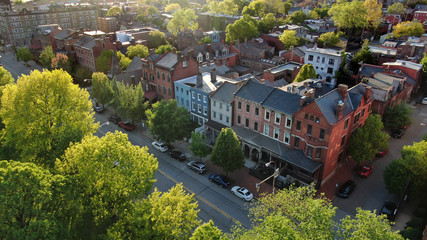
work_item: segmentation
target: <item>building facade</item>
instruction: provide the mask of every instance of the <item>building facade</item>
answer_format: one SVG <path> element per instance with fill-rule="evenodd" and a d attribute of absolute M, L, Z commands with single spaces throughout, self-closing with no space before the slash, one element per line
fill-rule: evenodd
<path fill-rule="evenodd" d="M 304 62 L 306 64 L 312 64 L 317 74 L 317 78 L 322 79 L 326 79 L 326 82 L 332 86 L 336 85 L 335 73 L 339 68 L 341 64 L 342 60 L 341 53 L 337 51 L 332 49 L 328 49 L 320 48 L 314 47 L 316 48 L 310 48 L 306 50 Z"/>

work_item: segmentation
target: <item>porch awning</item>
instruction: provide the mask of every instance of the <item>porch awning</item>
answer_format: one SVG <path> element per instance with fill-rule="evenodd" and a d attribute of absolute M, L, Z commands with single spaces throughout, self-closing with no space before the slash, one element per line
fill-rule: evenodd
<path fill-rule="evenodd" d="M 205 124 L 205 126 L 206 126 L 215 130 L 220 131 L 224 128 L 226 128 L 228 127 L 222 124 L 212 120 L 208 120 Z"/>

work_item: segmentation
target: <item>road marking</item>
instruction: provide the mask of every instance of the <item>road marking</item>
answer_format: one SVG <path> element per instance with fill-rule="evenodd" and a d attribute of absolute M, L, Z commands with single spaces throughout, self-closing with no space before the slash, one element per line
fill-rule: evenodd
<path fill-rule="evenodd" d="M 218 208 L 214 205 L 199 195 L 195 193 L 194 192 L 183 185 L 183 188 L 187 191 L 195 195 L 196 197 L 197 198 L 211 207 L 223 215 L 231 220 L 236 223 L 238 223 L 238 221 L 230 215 Z M 158 172 L 166 177 L 177 184 L 179 183 L 179 182 L 162 171 L 158 169 Z"/>

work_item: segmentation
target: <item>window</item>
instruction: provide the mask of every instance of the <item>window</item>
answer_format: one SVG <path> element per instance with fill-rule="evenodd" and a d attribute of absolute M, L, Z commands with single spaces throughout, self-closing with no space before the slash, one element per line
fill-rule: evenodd
<path fill-rule="evenodd" d="M 207 101 L 207 96 L 203 96 L 203 102 L 206 103 Z"/>
<path fill-rule="evenodd" d="M 257 131 L 258 131 L 258 122 L 255 121 L 254 124 L 254 130 Z"/>
<path fill-rule="evenodd" d="M 186 60 L 183 61 L 183 66 L 184 68 L 188 66 L 188 61 Z"/>
<path fill-rule="evenodd" d="M 320 56 L 317 56 L 317 62 L 320 62 Z"/>
<path fill-rule="evenodd" d="M 309 61 L 313 61 L 314 57 L 313 55 L 309 55 L 308 58 Z"/>
<path fill-rule="evenodd" d="M 299 148 L 299 140 L 301 140 L 297 137 L 295 137 L 294 146 L 295 148 Z"/>
<path fill-rule="evenodd" d="M 255 115 L 258 116 L 259 116 L 259 108 L 257 106 L 255 109 Z"/>
<path fill-rule="evenodd" d="M 229 117 L 227 115 L 226 119 L 226 123 L 229 123 Z"/>
<path fill-rule="evenodd" d="M 308 114 L 305 114 L 305 117 L 303 118 L 308 119 L 309 115 L 308 117 Z"/>
<path fill-rule="evenodd" d="M 320 131 L 319 138 L 323 140 L 324 139 L 325 131 L 324 129 L 320 129 Z"/>
<path fill-rule="evenodd" d="M 314 116 L 310 116 L 310 121 L 314 121 Z"/>
<path fill-rule="evenodd" d="M 165 80 L 165 73 L 162 73 L 162 78 L 164 82 Z"/>
<path fill-rule="evenodd" d="M 296 128 L 297 131 L 300 131 L 301 129 L 301 121 L 297 121 Z"/>
<path fill-rule="evenodd" d="M 216 118 L 216 113 L 217 112 L 213 111 L 213 118 Z"/>
<path fill-rule="evenodd" d="M 313 153 L 313 147 L 309 146 L 307 148 L 307 156 L 311 158 Z"/>
<path fill-rule="evenodd" d="M 319 117 L 316 117 L 316 118 L 315 122 L 318 123 L 320 123 L 320 121 Z"/>
<path fill-rule="evenodd" d="M 229 112 L 229 105 L 227 103 L 226 107 L 226 111 Z"/>
<path fill-rule="evenodd" d="M 198 106 L 198 112 L 201 113 L 202 111 L 202 107 L 199 103 L 197 106 Z"/>
<path fill-rule="evenodd" d="M 287 128 L 291 128 L 291 125 L 292 121 L 291 117 L 286 117 L 286 126 Z"/>
<path fill-rule="evenodd" d="M 345 143 L 345 141 L 346 135 L 345 135 L 342 137 L 341 144 L 340 146 L 343 147 Z"/>
<path fill-rule="evenodd" d="M 362 118 L 364 117 L 365 113 L 365 109 L 363 109 L 361 114 Z"/>
<path fill-rule="evenodd" d="M 246 112 L 249 113 L 250 111 L 250 105 L 248 103 L 246 106 Z"/>
<path fill-rule="evenodd" d="M 206 117 L 207 115 L 207 107 L 203 107 L 203 112 Z"/>
<path fill-rule="evenodd" d="M 328 68 L 327 71 L 328 74 L 333 74 L 333 68 Z"/>
<path fill-rule="evenodd" d="M 325 63 L 325 57 L 322 57 L 322 63 Z"/>
<path fill-rule="evenodd" d="M 360 113 L 357 113 L 354 120 L 354 124 L 358 123 L 359 121 Z"/>
<path fill-rule="evenodd" d="M 196 103 L 192 102 L 192 110 L 195 111 L 195 104 Z"/>
<path fill-rule="evenodd" d="M 264 125 L 264 133 L 265 135 L 269 135 L 269 125 Z"/>
<path fill-rule="evenodd" d="M 284 140 L 283 141 L 287 144 L 289 144 L 290 140 L 290 134 L 287 132 L 285 132 L 284 135 Z"/>
<path fill-rule="evenodd" d="M 241 109 L 241 102 L 238 102 L 238 109 Z"/>
<path fill-rule="evenodd" d="M 179 88 L 180 87 L 176 86 L 176 91 L 179 92 Z"/>
<path fill-rule="evenodd" d="M 157 78 L 160 79 L 160 73 L 161 72 L 157 71 Z"/>
<path fill-rule="evenodd" d="M 311 135 L 312 131 L 312 125 L 308 124 L 307 129 L 307 135 Z"/>
<path fill-rule="evenodd" d="M 239 114 L 237 117 L 237 123 L 240 124 L 241 124 L 241 116 Z"/>
<path fill-rule="evenodd" d="M 279 137 L 279 129 L 274 128 L 274 132 L 273 137 L 274 139 L 278 139 Z"/>
<path fill-rule="evenodd" d="M 315 158 L 321 158 L 321 154 L 322 150 L 321 148 L 318 148 L 316 149 Z"/>
<path fill-rule="evenodd" d="M 329 59 L 329 62 L 327 62 L 331 65 L 334 65 L 335 61 L 335 59 Z"/>
<path fill-rule="evenodd" d="M 171 78 L 170 74 L 168 74 L 167 78 L 168 82 L 170 82 Z"/>
<path fill-rule="evenodd" d="M 223 104 L 221 102 L 219 105 L 220 110 L 221 109 L 223 108 Z"/>
<path fill-rule="evenodd" d="M 347 129 L 348 125 L 349 119 L 347 119 L 346 118 L 345 123 L 344 129 Z"/>
<path fill-rule="evenodd" d="M 270 111 L 269 110 L 265 110 L 265 120 L 268 120 L 269 122 L 270 118 Z"/>
<path fill-rule="evenodd" d="M 245 126 L 249 128 L 249 120 L 247 117 L 245 120 Z"/>
<path fill-rule="evenodd" d="M 201 101 L 201 94 L 198 94 L 198 101 Z"/>
<path fill-rule="evenodd" d="M 192 92 L 192 98 L 195 99 L 195 92 Z"/>
<path fill-rule="evenodd" d="M 214 99 L 213 101 L 213 105 L 215 108 L 216 104 L 216 101 Z"/>
<path fill-rule="evenodd" d="M 221 114 L 219 114 L 219 120 L 221 120 L 222 122 L 223 116 L 222 114 Z"/>
<path fill-rule="evenodd" d="M 161 94 L 161 85 L 159 83 L 158 88 L 159 94 Z"/>
<path fill-rule="evenodd" d="M 280 125 L 281 118 L 281 114 L 277 113 L 275 113 L 275 123 L 279 125 Z"/>
<path fill-rule="evenodd" d="M 163 93 L 165 96 L 166 92 L 166 89 L 163 85 Z"/>

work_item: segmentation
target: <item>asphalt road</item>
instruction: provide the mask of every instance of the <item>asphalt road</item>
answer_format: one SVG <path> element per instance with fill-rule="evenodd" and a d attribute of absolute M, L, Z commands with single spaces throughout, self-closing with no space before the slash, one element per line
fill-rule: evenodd
<path fill-rule="evenodd" d="M 178 183 L 182 183 L 185 189 L 189 193 L 194 194 L 199 206 L 199 217 L 203 222 L 207 222 L 212 219 L 216 226 L 224 232 L 230 232 L 231 227 L 237 221 L 241 223 L 244 227 L 249 228 L 250 224 L 246 202 L 242 199 L 238 198 L 231 193 L 230 189 L 224 189 L 215 184 L 210 182 L 207 174 L 201 175 L 187 168 L 186 165 L 187 161 L 180 162 L 172 158 L 166 153 L 162 153 L 155 149 L 151 145 L 151 140 L 144 136 L 140 131 L 127 132 L 112 123 L 108 125 L 103 125 L 95 135 L 102 137 L 107 132 L 122 131 L 128 134 L 129 140 L 132 144 L 140 146 L 148 146 L 149 150 L 158 160 L 158 170 L 154 176 L 157 180 L 154 186 L 160 191 L 165 192 Z M 96 113 L 94 118 L 101 123 L 107 122 L 107 113 L 100 114 Z"/>
<path fill-rule="evenodd" d="M 32 67 L 28 67 L 21 61 L 17 61 L 15 55 L 9 50 L 8 50 L 4 53 L 0 53 L 0 64 L 2 64 L 4 68 L 10 72 L 15 80 L 17 80 L 17 78 L 23 74 L 28 75 L 29 75 L 32 70 L 35 69 L 42 69 L 42 68 L 36 65 L 30 66 Z"/>

